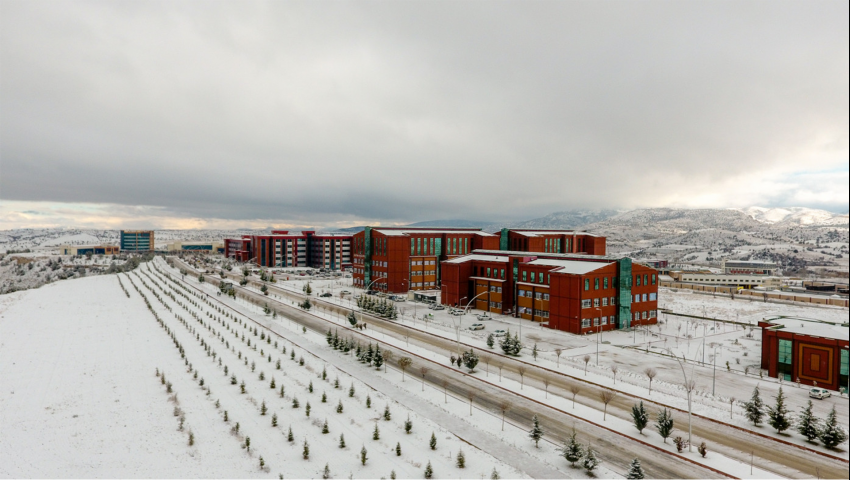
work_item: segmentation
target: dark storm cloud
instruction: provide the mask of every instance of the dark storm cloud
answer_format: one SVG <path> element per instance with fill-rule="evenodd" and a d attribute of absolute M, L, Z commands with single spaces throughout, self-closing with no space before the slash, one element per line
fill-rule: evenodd
<path fill-rule="evenodd" d="M 846 209 L 847 185 L 827 189 L 788 180 L 818 169 L 848 170 L 848 10 L 846 2 L 228 2 L 3 2 L 0 6 L 0 155 L 0 195 L 4 200 L 96 203 L 159 206 L 168 215 L 236 219 L 284 219 L 305 224 L 362 219 L 397 221 L 450 217 L 510 219 L 572 207 L 717 206 L 806 201 L 799 188 L 838 192 L 811 202 Z"/>

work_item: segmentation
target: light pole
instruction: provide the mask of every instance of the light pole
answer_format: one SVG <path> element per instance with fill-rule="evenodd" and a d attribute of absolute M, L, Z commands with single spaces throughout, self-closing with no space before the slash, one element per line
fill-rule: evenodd
<path fill-rule="evenodd" d="M 598 322 L 597 327 L 598 327 L 597 332 L 597 342 L 596 361 L 596 365 L 599 366 L 599 351 L 601 340 L 601 323 L 600 318 L 594 318 Z M 601 308 L 597 307 L 592 308 L 597 311 L 601 318 Z"/>
<path fill-rule="evenodd" d="M 369 287 L 376 282 L 383 279 L 385 279 L 388 277 L 381 277 L 374 280 L 368 285 L 364 291 L 364 293 L 369 290 Z M 360 319 L 362 323 L 362 310 L 361 308 L 360 315 Z"/>
<path fill-rule="evenodd" d="M 718 346 L 714 346 L 713 368 L 712 389 L 712 396 L 715 396 L 716 370 L 716 368 L 717 350 Z"/>
<path fill-rule="evenodd" d="M 677 356 L 673 354 L 672 350 L 668 349 L 668 353 L 675 358 L 679 364 L 683 374 L 684 380 L 684 384 L 688 397 L 688 442 L 689 452 L 692 452 L 691 438 L 692 430 L 691 424 L 692 404 L 692 391 L 694 387 L 693 381 L 688 379 L 684 366 L 681 360 L 679 360 Z"/>

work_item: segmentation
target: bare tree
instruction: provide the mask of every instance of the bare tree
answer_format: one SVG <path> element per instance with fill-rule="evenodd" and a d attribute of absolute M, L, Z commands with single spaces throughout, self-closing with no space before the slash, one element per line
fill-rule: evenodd
<path fill-rule="evenodd" d="M 575 399 L 577 395 L 581 391 L 581 387 L 577 384 L 572 384 L 569 389 L 572 394 L 573 400 L 573 408 L 575 408 Z"/>
<path fill-rule="evenodd" d="M 729 398 L 730 408 L 730 419 L 732 419 L 733 415 L 733 405 L 736 399 L 733 395 L 732 397 Z"/>
<path fill-rule="evenodd" d="M 427 374 L 430 370 L 430 368 L 424 366 L 419 368 L 419 371 L 422 377 L 422 391 L 424 391 L 424 384 L 425 378 Z"/>
<path fill-rule="evenodd" d="M 584 361 L 585 365 L 585 374 L 586 376 L 588 364 L 591 358 L 590 355 L 586 355 L 581 359 Z"/>
<path fill-rule="evenodd" d="M 555 348 L 554 351 L 556 355 L 557 361 L 557 367 L 559 367 L 559 359 L 563 352 L 563 349 L 559 348 Z"/>
<path fill-rule="evenodd" d="M 501 412 L 503 421 L 502 424 L 502 431 L 504 431 L 505 416 L 506 412 L 512 408 L 512 403 L 506 400 L 502 400 L 499 404 L 498 406 Z"/>
<path fill-rule="evenodd" d="M 394 352 L 390 350 L 385 350 L 382 352 L 383 360 L 384 360 L 385 372 L 386 373 L 387 364 L 390 363 L 394 356 Z"/>
<path fill-rule="evenodd" d="M 476 395 L 473 390 L 468 390 L 466 394 L 467 397 L 469 401 L 470 411 L 470 417 L 472 414 L 472 403 Z"/>
<path fill-rule="evenodd" d="M 487 366 L 486 371 L 487 376 L 489 376 L 489 367 L 491 360 L 492 362 L 492 357 L 489 355 L 483 354 L 482 353 L 481 358 Z"/>
<path fill-rule="evenodd" d="M 603 421 L 605 421 L 607 417 L 607 405 L 618 395 L 615 391 L 607 389 L 603 389 L 599 394 L 599 399 L 603 402 L 604 406 L 604 410 Z"/>
<path fill-rule="evenodd" d="M 649 380 L 649 393 L 651 396 L 651 387 L 653 379 L 657 376 L 657 372 L 654 368 L 648 367 L 642 372 L 646 375 Z"/>
<path fill-rule="evenodd" d="M 523 388 L 524 384 L 524 375 L 527 371 L 526 367 L 521 365 L 522 366 L 519 366 L 517 370 L 521 377 L 521 389 Z"/>
<path fill-rule="evenodd" d="M 614 385 L 615 384 L 616 386 L 616 381 L 617 375 L 619 368 L 617 364 L 611 366 L 611 370 L 613 374 Z"/>
<path fill-rule="evenodd" d="M 500 362 L 496 362 L 496 367 L 498 368 L 499 372 L 499 380 L 501 383 L 502 376 L 502 372 L 503 364 Z"/>
<path fill-rule="evenodd" d="M 403 382 L 404 380 L 404 376 L 406 368 L 410 367 L 413 363 L 411 358 L 409 357 L 403 357 L 398 360 L 398 365 L 401 369 L 403 374 Z"/>
<path fill-rule="evenodd" d="M 544 378 L 543 381 L 543 382 L 545 389 L 545 398 L 548 398 L 548 387 L 550 383 L 550 381 L 548 378 Z"/>
<path fill-rule="evenodd" d="M 447 403 L 447 386 L 449 383 L 447 379 L 442 379 L 441 381 L 441 385 L 444 389 L 444 403 Z"/>

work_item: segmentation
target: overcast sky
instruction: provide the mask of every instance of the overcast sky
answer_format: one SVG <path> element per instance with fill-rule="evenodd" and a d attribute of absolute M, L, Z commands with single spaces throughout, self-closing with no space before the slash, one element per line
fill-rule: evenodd
<path fill-rule="evenodd" d="M 846 1 L 488 2 L 411 1 L 265 2 L 110 2 L 2 0 L 0 12 L 0 228 L 35 226 L 150 226 L 158 228 L 386 224 L 448 218 L 491 220 L 527 219 L 576 208 L 800 206 L 848 211 L 848 5 Z"/>

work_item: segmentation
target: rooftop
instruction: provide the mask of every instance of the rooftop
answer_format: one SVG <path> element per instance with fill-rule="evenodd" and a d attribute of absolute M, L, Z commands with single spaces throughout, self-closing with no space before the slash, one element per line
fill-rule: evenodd
<path fill-rule="evenodd" d="M 469 254 L 462 256 L 453 258 L 444 262 L 445 263 L 463 263 L 476 260 L 481 261 L 499 262 L 506 263 L 510 259 L 506 256 L 501 256 Z"/>
<path fill-rule="evenodd" d="M 613 262 L 592 262 L 573 260 L 545 259 L 538 259 L 527 263 L 535 266 L 539 265 L 557 267 L 554 271 L 558 273 L 575 274 L 582 275 L 615 263 Z"/>
<path fill-rule="evenodd" d="M 486 255 L 504 255 L 530 257 L 542 257 L 562 259 L 569 259 L 582 261 L 589 260 L 597 260 L 616 261 L 627 257 L 626 256 L 608 255 L 593 255 L 578 253 L 554 253 L 532 252 L 516 251 L 496 250 L 476 249 L 471 253 Z"/>
<path fill-rule="evenodd" d="M 800 334 L 823 338 L 842 340 L 846 341 L 850 340 L 850 327 L 847 323 L 839 324 L 793 317 L 777 317 L 769 319 L 765 319 L 765 322 L 772 324 L 771 330 L 780 330 L 791 333 Z"/>
<path fill-rule="evenodd" d="M 413 234 L 473 234 L 483 236 L 494 236 L 496 235 L 484 232 L 479 229 L 406 229 L 375 228 L 374 231 L 375 231 L 387 236 L 405 236 Z"/>
<path fill-rule="evenodd" d="M 561 234 L 566 235 L 582 235 L 595 237 L 599 236 L 594 234 L 586 232 L 580 232 L 572 230 L 531 230 L 527 231 L 521 230 L 515 230 L 511 229 L 512 232 L 522 235 L 532 237 L 536 236 L 549 235 L 557 235 Z"/>

